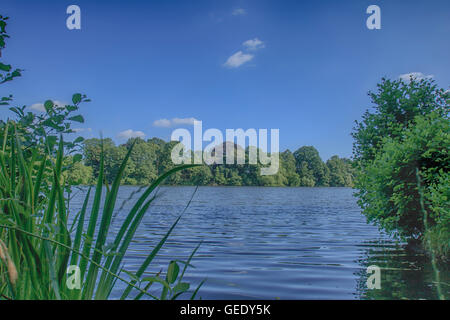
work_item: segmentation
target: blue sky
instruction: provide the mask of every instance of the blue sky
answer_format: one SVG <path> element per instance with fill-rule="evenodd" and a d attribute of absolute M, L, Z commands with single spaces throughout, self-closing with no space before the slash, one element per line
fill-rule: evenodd
<path fill-rule="evenodd" d="M 397 78 L 403 74 L 418 72 L 432 76 L 441 87 L 448 88 L 450 81 L 450 1 L 366 1 L 362 0 L 348 1 L 227 1 L 211 0 L 181 1 L 60 1 L 2 0 L 1 14 L 11 17 L 7 30 L 11 36 L 1 60 L 24 69 L 23 77 L 1 87 L 0 95 L 13 94 L 17 105 L 32 105 L 50 99 L 65 102 L 70 100 L 72 93 L 85 93 L 93 101 L 82 106 L 86 121 L 82 135 L 97 138 L 101 133 L 122 143 L 119 133 L 144 134 L 147 139 L 156 136 L 168 140 L 174 127 L 163 127 L 185 122 L 192 118 L 202 120 L 204 129 L 217 128 L 225 132 L 225 128 L 280 128 L 280 150 L 288 148 L 293 151 L 304 145 L 315 145 L 324 160 L 335 154 L 350 157 L 352 148 L 351 129 L 354 123 L 370 105 L 367 91 L 375 88 L 381 77 Z M 67 30 L 66 25 L 66 7 L 76 3 L 81 9 L 81 30 Z M 368 30 L 366 26 L 366 9 L 371 3 L 381 7 L 381 30 Z M 8 113 L 1 109 L 0 115 L 3 119 Z"/>

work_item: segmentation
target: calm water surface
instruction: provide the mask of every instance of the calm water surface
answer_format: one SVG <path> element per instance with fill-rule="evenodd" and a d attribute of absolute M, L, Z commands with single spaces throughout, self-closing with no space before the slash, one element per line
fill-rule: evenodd
<path fill-rule="evenodd" d="M 162 269 L 166 270 L 169 261 L 175 259 L 186 260 L 198 243 L 203 242 L 192 263 L 195 267 L 188 270 L 185 278 L 194 286 L 207 278 L 200 292 L 201 299 L 367 299 L 436 298 L 430 264 L 426 257 L 412 252 L 386 235 L 380 233 L 376 227 L 367 224 L 349 188 L 272 188 L 250 187 L 200 187 L 194 195 L 195 187 L 162 187 L 158 192 L 158 198 L 148 212 L 139 228 L 124 260 L 124 270 L 135 271 L 185 208 L 193 195 L 193 200 L 152 267 L 148 271 L 148 275 L 152 275 Z M 141 192 L 138 187 L 122 187 L 118 199 L 117 211 L 111 228 L 110 239 L 116 233 L 124 218 Z M 381 290 L 368 290 L 366 286 L 368 265 L 378 265 L 381 269 Z M 71 204 L 71 211 L 77 211 L 82 205 L 84 189 L 75 196 Z M 450 283 L 448 265 L 440 266 L 442 282 Z M 121 284 L 117 283 L 119 288 L 113 292 L 113 298 L 118 298 Z M 448 284 L 442 288 L 450 297 Z"/>

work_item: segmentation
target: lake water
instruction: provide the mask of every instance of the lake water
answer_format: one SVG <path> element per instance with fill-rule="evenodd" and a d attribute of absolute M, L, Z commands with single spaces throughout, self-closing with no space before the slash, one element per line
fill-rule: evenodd
<path fill-rule="evenodd" d="M 135 271 L 185 208 L 192 196 L 192 201 L 155 262 L 148 270 L 148 276 L 153 275 L 161 269 L 166 270 L 170 259 L 186 260 L 198 243 L 203 242 L 192 262 L 195 268 L 189 268 L 185 278 L 193 287 L 204 279 L 206 280 L 198 295 L 203 299 L 369 299 L 436 298 L 432 269 L 427 258 L 409 250 L 402 244 L 379 232 L 376 227 L 367 224 L 349 188 L 276 188 L 254 187 L 201 187 L 194 193 L 196 187 L 162 187 L 158 192 L 158 197 L 147 213 L 131 244 L 124 261 L 124 270 Z M 142 190 L 136 187 L 122 187 L 119 194 L 116 215 L 112 225 L 110 239 Z M 367 275 L 366 270 L 369 265 L 375 265 L 381 268 L 381 289 L 368 290 L 366 285 Z M 448 264 L 440 267 L 443 289 L 448 298 L 450 280 Z M 81 208 L 84 191 L 80 191 L 71 202 L 71 212 Z M 118 281 L 118 288 L 113 293 L 113 297 L 118 299 L 121 285 Z"/>

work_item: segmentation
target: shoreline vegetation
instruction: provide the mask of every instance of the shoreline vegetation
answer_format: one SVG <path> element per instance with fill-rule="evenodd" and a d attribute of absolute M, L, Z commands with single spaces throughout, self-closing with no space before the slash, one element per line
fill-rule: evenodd
<path fill-rule="evenodd" d="M 220 186 L 256 186 L 289 187 L 353 187 L 354 171 L 351 160 L 334 156 L 324 163 L 313 146 L 304 146 L 293 152 L 289 150 L 279 153 L 279 169 L 277 174 L 264 176 L 260 174 L 261 165 L 240 164 L 230 165 L 225 163 L 226 153 L 223 154 L 224 164 L 203 165 L 174 174 L 164 184 L 169 185 Z M 103 151 L 105 155 L 105 179 L 110 184 L 119 164 L 132 145 L 135 145 L 124 173 L 123 184 L 137 186 L 149 184 L 159 175 L 175 166 L 171 159 L 171 151 L 178 142 L 166 142 L 162 139 L 156 138 L 145 140 L 138 138 L 129 139 L 126 143 L 116 146 L 112 139 L 92 139 L 84 140 L 81 149 L 81 153 L 75 156 L 83 159 L 66 170 L 65 176 L 71 185 L 91 185 L 98 176 L 100 147 L 103 143 Z M 246 160 L 248 159 L 249 147 L 245 151 Z M 67 162 L 71 163 L 74 158 L 68 157 Z M 235 144 L 233 146 L 235 150 L 240 147 Z"/>

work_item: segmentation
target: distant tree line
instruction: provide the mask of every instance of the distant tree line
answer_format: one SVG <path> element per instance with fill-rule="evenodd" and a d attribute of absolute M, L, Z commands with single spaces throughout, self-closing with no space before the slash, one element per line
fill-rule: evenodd
<path fill-rule="evenodd" d="M 277 175 L 260 175 L 261 164 L 248 164 L 236 165 L 220 164 L 204 165 L 179 172 L 169 178 L 165 183 L 173 185 L 199 185 L 236 186 L 296 186 L 314 187 L 318 186 L 353 187 L 354 172 L 351 160 L 334 156 L 324 163 L 313 146 L 304 146 L 293 152 L 287 150 L 279 154 L 279 169 Z M 105 139 L 88 139 L 84 141 L 83 154 L 83 161 L 77 162 L 65 173 L 71 184 L 91 184 L 97 176 L 99 171 L 100 157 L 102 147 L 105 155 L 105 173 L 107 182 L 111 183 L 116 174 L 122 160 L 133 143 L 135 144 L 123 178 L 123 183 L 130 185 L 145 185 L 150 183 L 160 175 L 174 166 L 171 157 L 172 149 L 177 142 L 167 142 L 158 138 L 154 138 L 146 140 L 139 138 L 130 139 L 124 144 L 116 145 L 111 138 Z M 249 149 L 245 151 L 247 158 Z"/>

